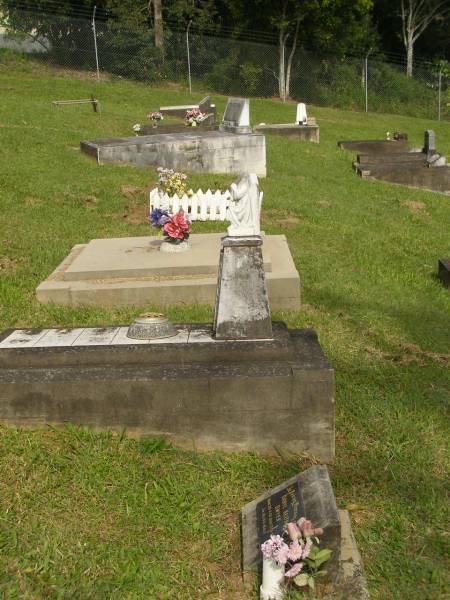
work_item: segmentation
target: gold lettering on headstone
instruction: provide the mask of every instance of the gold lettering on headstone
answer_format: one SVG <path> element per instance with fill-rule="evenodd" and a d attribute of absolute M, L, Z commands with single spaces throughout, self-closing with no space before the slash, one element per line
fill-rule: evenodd
<path fill-rule="evenodd" d="M 281 520 L 281 509 L 280 505 L 277 504 L 275 507 L 275 514 L 276 524 L 278 524 Z"/>
<path fill-rule="evenodd" d="M 263 533 L 265 534 L 270 533 L 270 530 L 268 526 L 267 511 L 268 510 L 264 507 L 262 510 L 262 517 Z"/>
<path fill-rule="evenodd" d="M 269 529 L 271 532 L 274 526 L 273 519 L 272 502 L 270 498 L 269 498 L 267 502 L 268 513 L 269 519 Z"/>

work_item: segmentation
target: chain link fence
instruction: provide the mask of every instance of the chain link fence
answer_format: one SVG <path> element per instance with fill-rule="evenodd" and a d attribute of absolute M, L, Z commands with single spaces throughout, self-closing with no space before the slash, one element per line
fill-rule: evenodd
<path fill-rule="evenodd" d="M 0 46 L 8 46 L 34 54 L 36 59 L 71 69 L 94 70 L 100 80 L 102 72 L 130 79 L 152 83 L 177 82 L 188 86 L 195 92 L 196 88 L 229 95 L 239 95 L 251 97 L 279 97 L 279 55 L 277 46 L 195 33 L 165 30 L 164 51 L 155 47 L 153 32 L 147 28 L 131 28 L 114 21 L 98 21 L 15 10 L 3 18 L 4 31 L 0 35 Z M 405 76 L 405 66 L 370 57 L 343 57 L 313 53 L 299 48 L 291 60 L 290 95 L 293 99 L 311 104 L 356 110 L 400 114 L 435 119 L 450 118 L 448 106 L 450 79 L 429 66 L 416 66 L 413 79 Z"/>

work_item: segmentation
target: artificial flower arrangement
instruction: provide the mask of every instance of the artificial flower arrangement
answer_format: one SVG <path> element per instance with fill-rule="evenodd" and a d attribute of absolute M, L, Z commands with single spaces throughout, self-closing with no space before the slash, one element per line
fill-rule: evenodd
<path fill-rule="evenodd" d="M 135 135 L 138 135 L 141 130 L 141 125 L 139 123 L 135 123 L 137 124 L 133 125 L 133 130 L 135 133 Z"/>
<path fill-rule="evenodd" d="M 158 167 L 157 172 L 158 174 L 159 188 L 162 194 L 167 193 L 168 195 L 172 195 L 176 194 L 180 197 L 186 192 L 188 176 L 181 172 L 176 172 L 172 169 Z"/>
<path fill-rule="evenodd" d="M 313 529 L 311 522 L 302 517 L 299 521 L 288 524 L 283 536 L 273 535 L 260 546 L 264 559 L 271 561 L 284 570 L 285 585 L 294 585 L 301 588 L 307 586 L 313 591 L 315 587 L 315 579 L 324 576 L 327 572 L 320 567 L 331 557 L 331 549 L 319 549 L 319 540 L 317 536 L 323 533 L 323 529 Z M 278 592 L 282 595 L 282 589 Z"/>
<path fill-rule="evenodd" d="M 161 229 L 166 237 L 165 241 L 177 245 L 188 240 L 191 232 L 189 220 L 182 209 L 178 213 L 174 214 L 165 209 L 156 208 L 149 214 L 149 219 L 153 227 Z"/>
<path fill-rule="evenodd" d="M 155 126 L 157 123 L 157 122 L 163 120 L 164 118 L 161 112 L 157 111 L 156 111 L 149 113 L 147 116 L 152 122 Z"/>
<path fill-rule="evenodd" d="M 185 120 L 187 125 L 190 126 L 195 127 L 207 118 L 207 115 L 203 113 L 198 108 L 194 108 L 190 110 L 187 110 L 186 113 Z"/>

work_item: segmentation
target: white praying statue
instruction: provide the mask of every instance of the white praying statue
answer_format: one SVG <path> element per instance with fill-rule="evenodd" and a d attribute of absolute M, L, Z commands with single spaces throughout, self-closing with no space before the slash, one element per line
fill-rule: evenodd
<path fill-rule="evenodd" d="M 261 232 L 260 227 L 260 214 L 263 194 L 259 190 L 259 184 L 257 175 L 247 173 L 240 176 L 238 180 L 230 186 L 231 201 L 227 213 L 227 217 L 231 223 L 227 230 L 229 236 L 259 236 Z"/>
<path fill-rule="evenodd" d="M 303 103 L 298 103 L 297 105 L 296 118 L 296 122 L 294 122 L 298 125 L 307 125 L 307 116 L 306 105 Z"/>

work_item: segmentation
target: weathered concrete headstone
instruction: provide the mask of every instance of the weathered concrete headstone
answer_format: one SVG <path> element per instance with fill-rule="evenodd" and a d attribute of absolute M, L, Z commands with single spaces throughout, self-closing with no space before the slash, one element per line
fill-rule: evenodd
<path fill-rule="evenodd" d="M 245 573 L 258 571 L 262 560 L 260 546 L 272 535 L 281 534 L 288 523 L 303 517 L 311 521 L 314 528 L 323 528 L 323 533 L 320 537 L 320 547 L 332 550 L 331 558 L 324 565 L 327 574 L 324 580 L 327 586 L 327 599 L 332 600 L 370 600 L 363 571 L 362 563 L 352 531 L 348 511 L 338 511 L 327 468 L 322 465 L 317 465 L 293 477 L 244 506 L 241 513 L 242 557 L 242 568 Z"/>
<path fill-rule="evenodd" d="M 432 130 L 426 130 L 424 134 L 424 152 L 427 154 L 434 154 L 436 151 L 436 145 L 435 132 Z"/>
<path fill-rule="evenodd" d="M 243 174 L 231 188 L 231 202 L 227 212 L 232 224 L 228 229 L 228 237 L 223 238 L 220 258 L 214 322 L 214 331 L 216 339 L 272 339 L 272 327 L 261 247 L 263 242 L 260 236 L 260 220 L 261 196 L 259 190 L 258 177 L 254 174 Z"/>
<path fill-rule="evenodd" d="M 214 325 L 215 339 L 271 339 L 273 335 L 269 305 L 261 250 L 262 240 L 259 236 L 244 237 L 225 237 L 222 242 L 218 279 Z"/>
<path fill-rule="evenodd" d="M 295 476 L 259 497 L 245 506 L 241 511 L 242 527 L 242 562 L 244 570 L 252 570 L 258 567 L 262 559 L 260 545 L 273 534 L 280 534 L 287 523 L 303 517 L 311 520 L 314 528 L 323 528 L 324 532 L 320 539 L 322 547 L 331 549 L 333 553 L 332 558 L 327 564 L 331 580 L 336 577 L 338 565 L 341 539 L 341 527 L 338 511 L 327 468 L 322 465 L 317 465 Z M 262 527 L 258 525 L 258 515 L 262 514 Z"/>
<path fill-rule="evenodd" d="M 438 276 L 440 280 L 441 280 L 445 287 L 450 288 L 450 258 L 441 258 L 438 262 Z"/>
<path fill-rule="evenodd" d="M 198 106 L 201 111 L 201 112 L 206 113 L 210 110 L 211 106 L 211 98 L 210 96 L 206 96 L 200 101 Z"/>
<path fill-rule="evenodd" d="M 250 121 L 249 99 L 239 98 L 229 98 L 227 104 L 222 122 L 219 128 L 222 131 L 226 131 L 234 133 L 247 133 L 251 132 Z"/>

